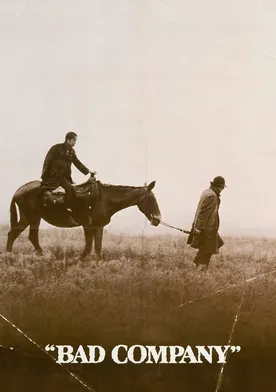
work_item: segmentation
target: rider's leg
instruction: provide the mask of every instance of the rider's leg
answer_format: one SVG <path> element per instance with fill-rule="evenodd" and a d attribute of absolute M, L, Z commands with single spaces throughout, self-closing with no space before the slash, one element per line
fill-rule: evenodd
<path fill-rule="evenodd" d="M 63 176 L 60 180 L 60 186 L 64 188 L 65 190 L 65 204 L 67 212 L 69 213 L 68 218 L 70 225 L 79 225 L 73 218 L 71 214 L 72 214 L 72 209 L 74 204 L 75 196 L 75 192 L 72 184 L 64 177 Z"/>

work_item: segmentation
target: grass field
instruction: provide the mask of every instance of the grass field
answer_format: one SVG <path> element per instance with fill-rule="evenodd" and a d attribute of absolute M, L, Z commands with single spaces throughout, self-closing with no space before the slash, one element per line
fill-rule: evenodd
<path fill-rule="evenodd" d="M 48 344 L 100 344 L 108 351 L 117 344 L 182 345 L 226 345 L 244 289 L 244 300 L 231 344 L 242 346 L 241 352 L 229 356 L 224 372 L 223 391 L 275 391 L 274 359 L 276 319 L 276 294 L 275 283 L 276 271 L 244 284 L 245 280 L 276 269 L 276 240 L 261 238 L 224 238 L 225 244 L 219 255 L 213 257 L 208 273 L 195 270 L 192 260 L 195 251 L 186 246 L 186 236 L 135 236 L 104 234 L 104 260 L 97 265 L 93 254 L 85 263 L 78 260 L 85 241 L 81 230 L 45 230 L 41 232 L 41 244 L 44 250 L 44 256 L 36 256 L 25 232 L 15 243 L 13 255 L 4 252 L 7 232 L 7 228 L 3 227 L 0 232 L 1 243 L 0 312 L 22 330 L 42 347 Z M 98 365 L 69 365 L 70 369 L 81 377 L 97 391 L 127 391 L 166 392 L 179 390 L 188 391 L 215 391 L 220 365 L 216 364 L 188 365 L 119 365 L 107 361 Z M 85 389 L 7 323 L 0 320 L 0 344 L 15 347 L 21 351 L 7 357 L 0 367 L 5 371 L 4 383 L 6 391 L 80 391 Z M 229 288 L 213 295 L 217 290 L 229 286 Z M 186 302 L 207 296 L 189 304 Z M 12 376 L 16 372 L 16 379 Z"/>

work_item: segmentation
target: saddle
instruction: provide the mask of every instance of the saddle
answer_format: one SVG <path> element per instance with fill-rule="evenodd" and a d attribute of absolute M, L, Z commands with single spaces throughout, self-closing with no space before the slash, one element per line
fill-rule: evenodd
<path fill-rule="evenodd" d="M 99 200 L 101 195 L 100 190 L 100 182 L 94 178 L 90 178 L 87 182 L 77 185 L 73 185 L 75 192 L 75 196 L 77 200 L 82 199 L 85 201 L 90 202 Z M 49 206 L 55 204 L 64 204 L 65 200 L 65 190 L 60 186 L 54 189 L 50 188 L 44 188 L 44 206 Z"/>

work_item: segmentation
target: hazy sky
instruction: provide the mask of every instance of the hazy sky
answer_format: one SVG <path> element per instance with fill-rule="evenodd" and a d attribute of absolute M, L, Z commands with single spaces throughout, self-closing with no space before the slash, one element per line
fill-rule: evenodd
<path fill-rule="evenodd" d="M 62 142 L 66 132 L 73 130 L 80 135 L 76 148 L 79 159 L 90 168 L 97 171 L 99 180 L 113 184 L 142 185 L 146 181 L 157 180 L 155 192 L 164 221 L 188 229 L 191 224 L 200 193 L 207 187 L 214 176 L 224 175 L 229 186 L 222 195 L 221 214 L 221 233 L 238 233 L 253 229 L 260 234 L 276 229 L 276 30 L 276 6 L 273 0 L 159 0 L 50 0 L 44 1 L 0 0 L 0 71 L 1 151 L 0 158 L 2 189 L 0 203 L 0 222 L 8 222 L 10 200 L 15 190 L 23 183 L 40 178 L 42 164 L 47 150 L 55 143 Z M 144 218 L 135 207 L 115 216 L 110 227 L 118 230 L 129 228 L 139 231 L 144 228 Z M 82 182 L 87 178 L 74 170 L 75 182 Z M 164 228 L 151 228 L 156 233 L 164 233 Z"/>

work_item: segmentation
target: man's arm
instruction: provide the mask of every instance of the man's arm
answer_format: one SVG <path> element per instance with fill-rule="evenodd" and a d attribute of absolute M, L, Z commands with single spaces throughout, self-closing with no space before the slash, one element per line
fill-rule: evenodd
<path fill-rule="evenodd" d="M 195 223 L 195 229 L 200 230 L 204 230 L 206 226 L 208 219 L 216 204 L 216 196 L 214 195 L 208 195 L 203 198 L 200 210 L 197 219 Z"/>
<path fill-rule="evenodd" d="M 72 161 L 74 165 L 75 165 L 77 169 L 85 175 L 89 174 L 87 173 L 92 173 L 85 165 L 81 163 L 79 159 L 77 157 L 75 153 L 74 153 Z"/>

